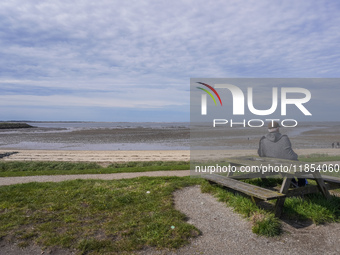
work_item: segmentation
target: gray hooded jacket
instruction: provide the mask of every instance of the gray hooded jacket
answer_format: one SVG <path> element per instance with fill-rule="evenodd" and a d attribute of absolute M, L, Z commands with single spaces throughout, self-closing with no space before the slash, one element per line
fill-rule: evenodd
<path fill-rule="evenodd" d="M 291 147 L 291 143 L 287 135 L 282 135 L 281 133 L 277 132 L 273 132 L 271 133 L 266 134 L 268 135 L 262 137 L 259 143 L 258 155 L 261 157 L 269 157 L 285 159 L 293 160 L 297 160 L 298 156 L 292 149 Z"/>

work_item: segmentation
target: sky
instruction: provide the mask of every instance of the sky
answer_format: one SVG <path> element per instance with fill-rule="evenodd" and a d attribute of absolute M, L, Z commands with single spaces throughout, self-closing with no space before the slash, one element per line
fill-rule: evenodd
<path fill-rule="evenodd" d="M 0 120 L 72 121 L 119 121 L 166 122 L 190 120 L 190 78 L 263 78 L 267 77 L 284 78 L 338 78 L 340 70 L 340 2 L 336 0 L 321 1 L 315 0 L 280 0 L 168 1 L 116 1 L 108 0 L 86 1 L 53 1 L 1 0 L 0 5 Z M 312 105 L 339 95 L 338 90 L 329 89 L 320 91 L 323 97 Z M 328 100 L 328 107 L 333 109 L 339 106 L 338 100 Z M 333 119 L 329 114 L 324 119 Z"/>

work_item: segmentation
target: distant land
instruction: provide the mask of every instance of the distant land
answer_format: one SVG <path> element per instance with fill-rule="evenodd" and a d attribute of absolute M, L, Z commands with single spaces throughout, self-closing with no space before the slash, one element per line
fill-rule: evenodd
<path fill-rule="evenodd" d="M 26 123 L 16 122 L 0 122 L 0 129 L 10 129 L 27 128 L 34 128 L 34 126 L 32 126 Z"/>
<path fill-rule="evenodd" d="M 5 121 L 0 121 L 0 125 L 2 123 L 85 123 L 98 122 L 96 121 L 39 121 L 23 120 L 7 120 Z"/>

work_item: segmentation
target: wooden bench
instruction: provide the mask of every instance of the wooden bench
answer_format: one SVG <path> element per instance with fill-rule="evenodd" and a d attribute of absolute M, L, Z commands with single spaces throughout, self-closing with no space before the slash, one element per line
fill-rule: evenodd
<path fill-rule="evenodd" d="M 258 202 L 258 199 L 266 201 L 285 197 L 286 195 L 283 194 L 275 191 L 270 190 L 250 184 L 233 179 L 225 176 L 213 174 L 208 174 L 210 175 L 203 175 L 202 177 L 207 180 L 211 182 L 213 182 L 225 187 L 232 189 L 245 194 L 251 197 L 254 202 Z"/>
<path fill-rule="evenodd" d="M 268 165 L 275 166 L 286 166 L 288 173 L 287 171 L 276 173 L 267 172 L 263 173 L 258 171 L 247 173 L 238 174 L 240 173 L 229 172 L 227 176 L 212 174 L 208 175 L 206 174 L 201 176 L 210 182 L 216 183 L 220 185 L 245 194 L 251 197 L 252 201 L 256 203 L 262 200 L 264 201 L 276 199 L 275 210 L 275 216 L 280 218 L 285 199 L 286 197 L 293 196 L 299 196 L 307 194 L 321 192 L 327 200 L 330 198 L 329 188 L 339 187 L 340 182 L 340 178 L 329 176 L 321 176 L 320 172 L 316 171 L 312 173 L 308 173 L 308 171 L 299 172 L 295 172 L 294 169 L 299 169 L 300 165 L 303 166 L 310 163 L 297 161 L 281 159 L 249 156 L 241 157 L 226 159 L 233 166 L 252 166 L 256 171 L 256 166 L 260 169 L 264 166 Z M 264 178 L 277 175 L 283 179 L 279 192 L 263 188 L 250 184 L 239 181 L 241 179 Z M 290 190 L 291 182 L 293 178 L 299 178 L 314 179 L 318 185 L 313 185 Z"/>

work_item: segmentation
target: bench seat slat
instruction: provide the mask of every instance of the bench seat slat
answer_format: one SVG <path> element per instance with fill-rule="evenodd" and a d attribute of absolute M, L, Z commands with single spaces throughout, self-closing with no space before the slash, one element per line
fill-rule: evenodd
<path fill-rule="evenodd" d="M 267 200 L 275 199 L 283 197 L 285 197 L 285 195 L 281 193 L 273 191 L 260 187 L 233 179 L 223 176 L 214 174 L 211 174 L 207 175 L 203 175 L 202 177 L 207 180 L 210 181 L 214 182 L 222 186 L 241 192 L 250 196 L 258 198 L 266 201 Z"/>

